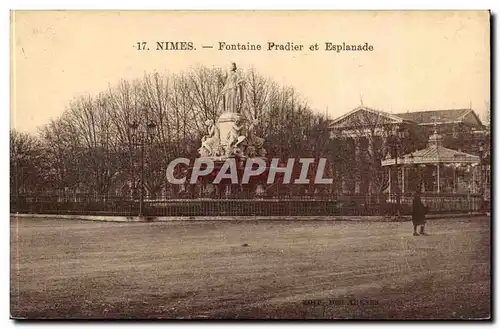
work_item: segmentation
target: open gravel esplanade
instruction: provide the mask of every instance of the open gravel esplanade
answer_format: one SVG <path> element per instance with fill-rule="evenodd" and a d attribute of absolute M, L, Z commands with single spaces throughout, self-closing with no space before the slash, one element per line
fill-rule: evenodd
<path fill-rule="evenodd" d="M 490 222 L 488 217 L 432 220 L 430 237 L 411 237 L 409 224 L 358 222 L 306 222 L 298 221 L 276 222 L 261 221 L 237 222 L 103 223 L 24 218 L 11 220 L 11 314 L 16 317 L 39 318 L 76 318 L 225 319 L 446 319 L 487 318 L 490 313 Z"/>

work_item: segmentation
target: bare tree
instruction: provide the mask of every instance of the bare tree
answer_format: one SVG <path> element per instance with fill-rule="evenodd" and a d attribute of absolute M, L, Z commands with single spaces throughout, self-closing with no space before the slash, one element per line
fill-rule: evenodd
<path fill-rule="evenodd" d="M 65 198 L 67 193 L 78 188 L 79 178 L 79 171 L 80 166 L 78 162 L 81 159 L 75 155 L 75 141 L 77 137 L 72 131 L 67 120 L 67 115 L 65 112 L 60 118 L 51 120 L 50 122 L 39 130 L 39 134 L 46 161 L 41 165 L 44 170 L 44 174 L 46 183 L 46 190 Z"/>
<path fill-rule="evenodd" d="M 132 81 L 121 80 L 114 86 L 110 86 L 106 92 L 93 96 L 80 96 L 73 100 L 60 118 L 53 120 L 39 130 L 42 148 L 48 160 L 45 174 L 54 191 L 64 194 L 77 191 L 91 193 L 100 199 L 105 199 L 116 190 L 129 185 L 136 192 L 140 183 L 140 156 L 144 156 L 144 184 L 152 197 L 156 197 L 161 190 L 166 189 L 175 194 L 178 187 L 169 186 L 166 180 L 166 168 L 173 158 L 182 156 L 192 158 L 197 157 L 200 140 L 207 130 L 204 124 L 208 119 L 217 120 L 223 109 L 223 99 L 221 92 L 224 85 L 224 72 L 217 68 L 208 68 L 200 66 L 186 73 L 163 75 L 158 73 L 146 74 L 143 78 Z M 245 75 L 246 84 L 242 113 L 248 120 L 259 119 L 256 132 L 265 139 L 269 155 L 282 157 L 315 156 L 324 153 L 329 139 L 324 126 L 293 88 L 280 86 L 251 69 Z M 135 123 L 147 124 L 151 121 L 155 123 L 154 136 L 142 135 L 133 127 Z"/>
<path fill-rule="evenodd" d="M 77 154 L 83 157 L 79 165 L 79 169 L 84 173 L 87 180 L 88 186 L 97 199 L 105 201 L 109 195 L 114 179 L 119 171 L 118 160 L 116 156 L 118 144 L 115 141 L 115 128 L 112 124 L 110 112 L 111 108 L 108 104 L 108 97 L 104 94 L 100 94 L 94 98 L 88 96 L 79 98 L 72 102 L 68 110 L 66 118 L 69 129 L 77 138 L 73 145 Z"/>
<path fill-rule="evenodd" d="M 137 191 L 139 186 L 138 149 L 138 136 L 136 131 L 132 128 L 132 124 L 141 121 L 145 119 L 146 106 L 142 89 L 142 82 L 139 80 L 129 81 L 121 80 L 116 86 L 110 87 L 107 93 L 107 105 L 109 108 L 109 114 L 115 134 L 114 141 L 116 148 L 115 156 L 117 159 L 117 164 L 120 170 L 117 174 L 117 183 L 121 184 L 117 188 L 130 186 L 132 192 Z"/>
<path fill-rule="evenodd" d="M 19 198 L 19 194 L 38 192 L 43 185 L 45 178 L 42 169 L 45 160 L 41 142 L 35 137 L 26 133 L 23 133 L 12 130 L 10 133 L 10 194 Z"/>

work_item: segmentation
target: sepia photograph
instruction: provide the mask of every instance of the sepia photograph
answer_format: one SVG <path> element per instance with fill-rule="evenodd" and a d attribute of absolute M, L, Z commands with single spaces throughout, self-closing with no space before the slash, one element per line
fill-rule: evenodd
<path fill-rule="evenodd" d="M 10 10 L 10 36 L 10 318 L 14 320 L 138 320 L 492 320 L 491 123 L 491 14 L 488 10 L 406 11 L 309 11 Z"/>

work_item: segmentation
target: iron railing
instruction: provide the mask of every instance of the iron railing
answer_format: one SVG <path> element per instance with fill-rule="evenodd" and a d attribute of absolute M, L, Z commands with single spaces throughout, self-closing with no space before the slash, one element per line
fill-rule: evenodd
<path fill-rule="evenodd" d="M 211 199 L 193 198 L 154 200 L 145 200 L 143 212 L 145 216 L 290 216 L 359 216 L 392 215 L 397 214 L 396 194 L 384 194 L 382 195 L 343 195 L 301 196 L 270 198 L 229 198 Z M 17 198 L 11 198 L 10 209 L 11 213 L 97 215 L 137 216 L 139 211 L 139 201 L 125 198 L 99 198 L 94 196 L 82 195 L 68 197 L 32 195 L 22 195 Z M 480 195 L 472 194 L 463 195 L 451 194 L 423 194 L 421 199 L 431 213 L 464 213 L 485 211 Z M 411 214 L 412 195 L 401 195 L 400 214 L 405 215 Z"/>

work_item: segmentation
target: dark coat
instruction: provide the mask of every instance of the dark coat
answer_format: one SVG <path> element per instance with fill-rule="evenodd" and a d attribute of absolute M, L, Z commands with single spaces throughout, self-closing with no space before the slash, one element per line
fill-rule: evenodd
<path fill-rule="evenodd" d="M 425 206 L 422 202 L 419 196 L 415 196 L 413 199 L 412 210 L 412 220 L 415 225 L 424 224 L 425 222 L 425 215 L 427 210 Z"/>

